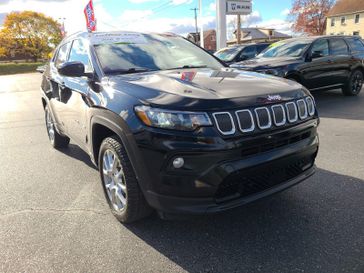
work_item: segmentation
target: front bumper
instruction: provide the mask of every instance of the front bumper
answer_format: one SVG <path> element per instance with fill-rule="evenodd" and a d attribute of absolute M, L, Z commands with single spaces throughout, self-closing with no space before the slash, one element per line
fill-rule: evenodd
<path fill-rule="evenodd" d="M 148 131 L 140 138 L 144 140 L 143 144 L 137 141 L 146 173 L 143 177 L 149 177 L 148 181 L 140 181 L 146 200 L 154 208 L 165 213 L 198 214 L 222 211 L 242 205 L 283 190 L 300 182 L 312 175 L 315 169 L 314 163 L 318 150 L 319 141 L 317 134 L 318 119 L 310 121 L 282 131 L 272 132 L 250 138 L 213 141 L 206 138 L 200 138 L 192 143 L 189 138 L 172 139 L 163 135 Z M 171 164 L 173 159 L 182 156 L 185 160 L 184 168 L 176 170 Z M 249 149 L 258 145 L 260 150 Z M 149 139 L 151 143 L 145 143 L 145 139 Z M 272 142 L 278 145 L 273 147 Z M 144 136 L 149 133 L 149 137 Z M 190 146 L 190 150 L 185 149 Z"/>

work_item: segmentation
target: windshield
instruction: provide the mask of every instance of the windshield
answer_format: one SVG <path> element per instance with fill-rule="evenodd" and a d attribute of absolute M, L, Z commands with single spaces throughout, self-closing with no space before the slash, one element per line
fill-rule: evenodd
<path fill-rule="evenodd" d="M 266 58 L 275 57 L 300 57 L 305 51 L 307 47 L 311 44 L 311 40 L 288 40 L 286 41 L 282 41 L 275 43 L 271 45 L 261 53 L 257 56 L 258 58 L 262 57 Z"/>
<path fill-rule="evenodd" d="M 224 48 L 213 54 L 221 60 L 226 61 L 228 62 L 233 60 L 237 55 L 240 51 L 240 48 L 232 47 L 234 48 Z"/>
<path fill-rule="evenodd" d="M 98 38 L 97 44 L 94 43 L 95 50 L 103 70 L 106 74 L 119 73 L 134 73 L 152 70 L 163 70 L 183 68 L 202 67 L 208 67 L 214 69 L 219 69 L 224 66 L 210 55 L 190 42 L 180 37 L 172 35 L 144 34 L 135 33 L 132 39 L 130 35 L 121 33 L 119 37 L 114 37 L 106 39 Z"/>

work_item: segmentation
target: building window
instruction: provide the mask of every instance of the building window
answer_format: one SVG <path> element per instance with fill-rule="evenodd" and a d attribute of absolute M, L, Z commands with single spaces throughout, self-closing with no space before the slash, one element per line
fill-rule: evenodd
<path fill-rule="evenodd" d="M 331 18 L 331 27 L 334 27 L 335 25 L 335 18 Z"/>
<path fill-rule="evenodd" d="M 356 14 L 355 17 L 355 24 L 358 24 L 360 20 L 360 14 Z"/>
<path fill-rule="evenodd" d="M 341 18 L 341 25 L 345 25 L 346 23 L 346 17 L 344 16 L 342 17 Z"/>
<path fill-rule="evenodd" d="M 360 35 L 360 31 L 354 31 L 353 34 L 355 36 L 359 36 Z"/>
<path fill-rule="evenodd" d="M 216 39 L 214 35 L 211 36 L 211 40 L 212 42 L 216 41 Z"/>

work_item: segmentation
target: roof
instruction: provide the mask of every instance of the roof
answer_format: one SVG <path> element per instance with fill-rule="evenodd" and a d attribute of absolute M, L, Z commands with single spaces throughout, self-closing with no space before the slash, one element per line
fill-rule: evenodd
<path fill-rule="evenodd" d="M 327 16 L 329 17 L 332 16 L 345 14 L 349 14 L 361 12 L 361 11 L 364 12 L 364 1 L 362 0 L 338 0 L 336 4 L 334 6 L 329 12 Z"/>
<path fill-rule="evenodd" d="M 268 29 L 270 30 L 274 33 L 273 34 L 271 37 L 262 31 L 262 30 L 266 30 L 262 28 L 241 28 L 241 30 L 244 34 L 242 38 L 242 40 L 250 39 L 254 40 L 255 39 L 260 39 L 279 38 L 290 38 L 290 36 L 280 32 L 276 31 L 273 29 Z"/>

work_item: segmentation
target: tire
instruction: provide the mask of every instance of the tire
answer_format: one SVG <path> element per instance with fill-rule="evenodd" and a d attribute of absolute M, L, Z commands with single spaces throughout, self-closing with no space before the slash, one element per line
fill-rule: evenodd
<path fill-rule="evenodd" d="M 363 86 L 364 76 L 362 71 L 360 70 L 356 70 L 354 71 L 353 71 L 347 83 L 343 88 L 342 90 L 344 95 L 347 96 L 357 96 L 360 92 Z"/>
<path fill-rule="evenodd" d="M 151 214 L 152 210 L 147 203 L 140 188 L 135 174 L 128 156 L 122 144 L 117 136 L 112 136 L 103 140 L 100 149 L 98 163 L 99 161 L 99 171 L 105 195 L 111 210 L 115 217 L 122 223 L 130 223 L 141 219 Z"/>
<path fill-rule="evenodd" d="M 45 119 L 47 132 L 50 142 L 53 147 L 57 149 L 61 148 L 65 148 L 69 145 L 70 139 L 69 137 L 63 136 L 58 133 L 56 128 L 54 125 L 54 121 L 48 105 L 45 108 Z"/>

